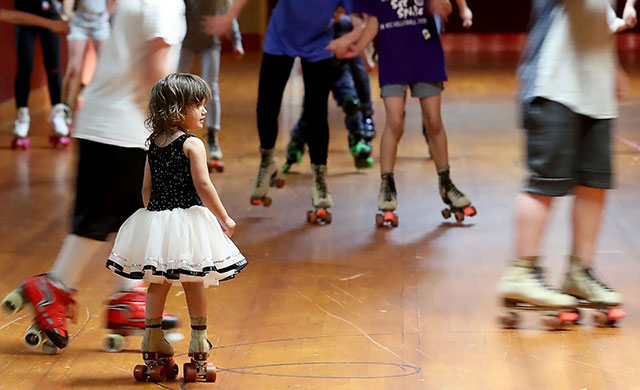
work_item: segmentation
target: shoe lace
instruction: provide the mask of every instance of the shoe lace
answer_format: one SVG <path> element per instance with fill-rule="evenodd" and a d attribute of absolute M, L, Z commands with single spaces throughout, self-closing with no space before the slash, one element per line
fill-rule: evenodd
<path fill-rule="evenodd" d="M 598 279 L 591 268 L 586 268 L 584 271 L 587 278 L 589 280 L 603 289 L 607 291 L 613 291 L 613 289 L 603 282 Z"/>
<path fill-rule="evenodd" d="M 396 192 L 395 183 L 393 179 L 389 176 L 385 176 L 382 181 L 383 195 L 385 201 L 391 201 L 393 200 L 393 196 Z"/>
<path fill-rule="evenodd" d="M 261 162 L 259 169 L 258 175 L 256 179 L 256 187 L 261 187 L 266 179 L 267 179 L 268 173 L 268 169 L 269 165 L 267 164 L 262 164 Z"/>
<path fill-rule="evenodd" d="M 451 182 L 449 189 L 448 187 L 448 192 L 451 192 L 455 197 L 459 198 L 464 196 L 464 194 L 452 183 Z"/>
<path fill-rule="evenodd" d="M 552 291 L 558 292 L 560 291 L 547 284 L 547 283 L 544 277 L 544 273 L 542 268 L 536 266 L 533 273 L 535 278 L 538 283 L 546 289 Z"/>
<path fill-rule="evenodd" d="M 314 175 L 314 185 L 317 190 L 322 198 L 326 197 L 328 190 L 326 182 L 324 176 L 325 175 L 319 171 L 321 170 L 316 170 L 315 174 Z"/>

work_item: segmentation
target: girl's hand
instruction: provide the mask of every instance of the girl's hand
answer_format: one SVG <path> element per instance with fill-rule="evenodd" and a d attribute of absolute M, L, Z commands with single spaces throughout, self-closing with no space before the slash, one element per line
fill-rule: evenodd
<path fill-rule="evenodd" d="M 245 54 L 245 52 L 242 46 L 237 46 L 239 47 L 234 46 L 233 49 L 233 53 L 235 58 L 239 60 L 243 58 Z"/>
<path fill-rule="evenodd" d="M 221 221 L 221 226 L 224 232 L 228 237 L 232 237 L 233 234 L 235 230 L 236 224 L 234 220 L 230 217 L 228 217 Z"/>
<path fill-rule="evenodd" d="M 465 7 L 465 8 L 460 10 L 460 19 L 461 17 L 463 23 L 463 27 L 469 29 L 472 25 L 473 14 L 469 7 Z"/>
<path fill-rule="evenodd" d="M 623 18 L 628 28 L 632 28 L 636 26 L 637 22 L 637 14 L 635 9 L 633 5 L 628 2 L 624 9 L 623 14 Z"/>
<path fill-rule="evenodd" d="M 70 31 L 70 28 L 68 22 L 61 20 L 56 20 L 51 22 L 51 25 L 49 29 L 54 33 L 56 34 L 63 35 L 68 35 Z"/>

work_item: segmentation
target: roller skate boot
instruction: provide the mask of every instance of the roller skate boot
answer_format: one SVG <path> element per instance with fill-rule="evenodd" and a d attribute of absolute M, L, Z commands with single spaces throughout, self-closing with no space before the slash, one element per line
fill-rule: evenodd
<path fill-rule="evenodd" d="M 378 207 L 380 212 L 376 214 L 375 220 L 378 227 L 383 227 L 386 223 L 393 227 L 397 227 L 399 222 L 398 217 L 394 212 L 397 207 L 397 194 L 393 172 L 386 172 L 381 174 L 381 183 L 378 201 Z"/>
<path fill-rule="evenodd" d="M 448 207 L 441 211 L 442 216 L 446 219 L 454 215 L 457 222 L 459 223 L 463 222 L 466 216 L 471 217 L 475 216 L 477 212 L 476 208 L 471 205 L 470 199 L 455 186 L 451 180 L 449 174 L 449 166 L 447 165 L 446 167 L 437 169 L 439 180 L 439 189 L 442 200 Z"/>
<path fill-rule="evenodd" d="M 49 122 L 51 124 L 53 132 L 49 139 L 50 144 L 55 148 L 59 145 L 64 147 L 68 146 L 70 142 L 69 135 L 69 126 L 67 123 L 67 113 L 70 109 L 65 104 L 59 103 L 52 107 Z"/>
<path fill-rule="evenodd" d="M 325 177 L 327 169 L 326 165 L 318 165 L 312 164 L 313 177 L 311 190 L 312 192 L 312 204 L 315 210 L 307 210 L 307 220 L 309 223 L 326 224 L 330 224 L 332 221 L 332 215 L 328 210 L 328 208 L 332 207 L 332 198 L 326 183 Z"/>
<path fill-rule="evenodd" d="M 146 290 L 143 284 L 135 286 L 132 290 L 118 292 L 112 296 L 106 305 L 106 310 L 107 328 L 110 332 L 105 339 L 105 351 L 110 352 L 119 352 L 123 350 L 125 346 L 125 337 L 132 336 L 142 335 L 145 329 L 145 318 Z M 166 331 L 178 327 L 178 319 L 175 315 L 164 314 L 162 320 L 162 330 Z M 181 337 L 178 333 L 166 333 L 164 337 L 175 341 Z"/>
<path fill-rule="evenodd" d="M 542 269 L 536 266 L 538 257 L 513 260 L 500 280 L 498 287 L 498 293 L 506 312 L 499 317 L 499 321 L 504 328 L 517 328 L 521 318 L 516 311 L 526 310 L 548 312 L 542 316 L 541 324 L 547 330 L 559 330 L 566 324 L 575 322 L 578 316 L 574 311 L 579 302 L 576 298 L 553 289 L 545 282 Z"/>
<path fill-rule="evenodd" d="M 592 269 L 583 266 L 579 257 L 571 256 L 562 289 L 563 293 L 573 296 L 577 299 L 579 303 L 578 307 L 583 308 L 595 309 L 593 316 L 593 322 L 598 327 L 608 327 L 613 326 L 627 314 L 621 307 L 623 303 L 623 299 L 622 295 L 597 278 Z M 575 311 L 578 316 L 576 323 L 579 319 L 581 313 L 576 309 Z"/>
<path fill-rule="evenodd" d="M 292 165 L 296 163 L 300 163 L 304 154 L 305 148 L 305 142 L 303 137 L 301 133 L 304 125 L 301 119 L 291 132 L 291 137 L 289 142 L 287 146 L 286 161 L 282 168 L 282 173 L 287 173 L 291 169 Z"/>
<path fill-rule="evenodd" d="M 376 132 L 375 123 L 373 119 L 373 114 L 374 112 L 370 103 L 369 105 L 365 105 L 361 107 L 362 114 L 364 126 L 364 132 L 370 135 L 371 140 L 376 137 Z"/>
<path fill-rule="evenodd" d="M 134 369 L 134 378 L 138 381 L 143 381 L 162 382 L 166 380 L 173 380 L 178 376 L 179 368 L 173 357 L 174 353 L 173 348 L 165 338 L 161 328 L 163 320 L 162 318 L 150 319 L 145 321 L 145 327 L 141 348 L 145 365 L 136 365 Z"/>
<path fill-rule="evenodd" d="M 209 172 L 215 170 L 220 173 L 224 171 L 224 164 L 222 161 L 223 154 L 219 146 L 218 137 L 218 130 L 213 128 L 208 128 L 207 135 L 208 150 L 209 160 L 208 164 Z"/>
<path fill-rule="evenodd" d="M 2 306 L 7 313 L 12 314 L 17 312 L 28 304 L 32 309 L 34 316 L 34 322 L 27 330 L 24 337 L 24 344 L 29 348 L 34 349 L 41 346 L 44 354 L 55 354 L 57 350 L 65 348 L 69 341 L 69 337 L 66 325 L 66 318 L 74 319 L 75 302 L 72 297 L 75 291 L 67 288 L 60 282 L 46 274 L 42 274 L 28 279 L 3 299 Z"/>
<path fill-rule="evenodd" d="M 207 361 L 210 350 L 212 346 L 207 337 L 207 318 L 191 318 L 191 338 L 188 355 L 191 359 L 190 363 L 185 363 L 183 367 L 183 373 L 185 382 L 193 382 L 198 381 L 215 382 L 216 378 L 216 369 L 213 363 Z"/>
<path fill-rule="evenodd" d="M 250 201 L 251 205 L 262 205 L 265 207 L 269 207 L 272 203 L 272 199 L 266 195 L 271 187 L 281 188 L 284 186 L 285 182 L 279 175 L 278 169 L 274 159 L 274 148 L 270 149 L 261 149 L 261 161 L 258 173 L 251 196 Z"/>
<path fill-rule="evenodd" d="M 30 120 L 29 111 L 27 107 L 18 107 L 18 113 L 17 118 L 14 123 L 14 127 L 13 132 L 14 137 L 11 143 L 11 148 L 16 149 L 20 148 L 27 151 L 30 147 L 30 138 L 29 140 L 28 135 L 30 124 Z"/>
<path fill-rule="evenodd" d="M 371 168 L 374 163 L 371 157 L 372 149 L 371 138 L 365 138 L 365 132 L 363 120 L 363 116 L 359 108 L 359 100 L 351 95 L 346 96 L 342 106 L 345 114 L 345 125 L 349 133 L 348 140 L 349 150 L 354 159 L 354 164 L 357 169 L 362 169 Z"/>

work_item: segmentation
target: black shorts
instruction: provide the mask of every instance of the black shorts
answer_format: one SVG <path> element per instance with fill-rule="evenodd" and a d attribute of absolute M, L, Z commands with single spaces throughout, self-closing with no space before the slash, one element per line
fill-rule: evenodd
<path fill-rule="evenodd" d="M 76 235 L 97 240 L 105 241 L 110 233 L 117 232 L 126 219 L 143 206 L 141 191 L 143 182 L 146 157 L 146 151 L 138 148 L 127 148 L 104 144 L 80 139 L 79 144 L 79 156 L 75 208 L 72 221 L 72 232 Z"/>
<path fill-rule="evenodd" d="M 531 102 L 523 105 L 523 117 L 526 134 L 527 162 L 529 170 L 529 176 L 524 191 L 531 193 L 549 196 L 561 196 L 569 194 L 575 185 L 606 189 L 612 188 L 611 145 L 611 119 L 596 119 L 575 113 L 567 107 L 559 103 L 541 98 L 537 98 Z"/>

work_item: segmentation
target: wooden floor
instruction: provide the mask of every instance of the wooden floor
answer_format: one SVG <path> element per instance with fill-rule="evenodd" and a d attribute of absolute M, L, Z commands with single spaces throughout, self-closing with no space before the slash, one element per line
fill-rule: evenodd
<path fill-rule="evenodd" d="M 447 55 L 451 80 L 446 86 L 443 110 L 449 141 L 454 182 L 473 199 L 479 214 L 462 224 L 443 222 L 435 172 L 421 134 L 417 101 L 408 102 L 406 131 L 400 147 L 397 172 L 400 226 L 394 230 L 374 227 L 380 168 L 356 172 L 349 154 L 341 111 L 331 102 L 329 184 L 335 204 L 331 226 L 309 226 L 304 215 L 310 204 L 310 171 L 307 158 L 293 169 L 284 188 L 272 192 L 274 203 L 270 208 L 249 206 L 249 193 L 258 165 L 258 142 L 254 123 L 259 55 L 251 54 L 241 63 L 224 56 L 221 86 L 223 114 L 222 145 L 227 166 L 225 173 L 212 176 L 225 204 L 238 226 L 234 239 L 251 264 L 236 280 L 209 290 L 209 337 L 215 346 L 211 359 L 220 368 L 217 384 L 135 383 L 132 376 L 133 365 L 141 363 L 138 337 L 129 338 L 126 351 L 115 355 L 101 351 L 104 335 L 104 301 L 113 277 L 104 268 L 104 256 L 94 260 L 79 286 L 79 323 L 69 325 L 73 338 L 68 348 L 55 357 L 25 349 L 21 336 L 31 320 L 26 314 L 0 317 L 0 389 L 104 389 L 147 388 L 294 389 L 565 390 L 640 390 L 640 240 L 640 159 L 640 60 L 635 52 L 626 53 L 622 60 L 632 79 L 634 93 L 622 106 L 614 147 L 617 190 L 611 192 L 597 257 L 598 272 L 625 295 L 628 316 L 619 328 L 597 329 L 589 323 L 553 334 L 540 330 L 537 315 L 526 315 L 522 330 L 502 330 L 495 323 L 499 308 L 494 287 L 512 254 L 514 200 L 523 180 L 523 138 L 517 127 L 514 72 L 518 51 L 472 52 L 453 50 Z M 29 152 L 9 150 L 12 117 L 2 117 L 0 135 L 0 269 L 0 295 L 4 295 L 29 276 L 49 269 L 68 230 L 74 192 L 76 150 L 51 150 L 47 145 L 46 107 L 37 108 L 43 92 L 34 94 L 32 148 Z M 549 282 L 559 284 L 570 238 L 567 220 L 571 199 L 559 199 L 544 250 Z M 301 81 L 297 76 L 287 90 L 281 116 L 282 130 L 276 151 L 282 164 L 288 133 L 300 113 Z M 166 309 L 181 316 L 184 339 L 175 344 L 180 365 L 188 359 L 188 316 L 182 291 L 173 289 Z M 381 132 L 385 113 L 380 98 L 375 98 L 375 119 Z"/>

